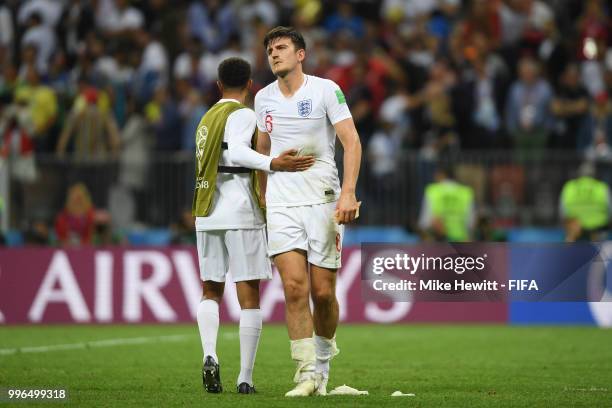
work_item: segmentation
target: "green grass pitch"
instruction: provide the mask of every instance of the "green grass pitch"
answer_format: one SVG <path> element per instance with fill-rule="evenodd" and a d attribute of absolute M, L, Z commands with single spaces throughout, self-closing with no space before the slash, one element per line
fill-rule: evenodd
<path fill-rule="evenodd" d="M 336 396 L 289 399 L 282 397 L 292 386 L 293 363 L 290 359 L 286 331 L 283 325 L 264 325 L 254 375 L 258 395 L 248 396 L 235 394 L 235 383 L 239 368 L 238 325 L 222 325 L 218 347 L 225 393 L 217 395 L 204 393 L 201 383 L 201 347 L 195 323 L 191 325 L 121 326 L 29 326 L 0 328 L 0 377 L 0 387 L 43 388 L 66 388 L 69 393 L 68 405 L 78 406 L 163 407 L 178 406 L 343 407 L 365 406 L 468 407 L 510 406 L 524 407 L 612 407 L 612 331 L 588 327 L 512 327 L 492 325 L 457 326 L 411 325 L 386 325 L 340 326 L 337 336 L 341 353 L 333 362 L 329 390 L 344 383 L 369 392 L 369 396 Z M 25 347 L 97 341 L 108 339 L 163 336 L 182 335 L 179 340 L 170 342 L 153 340 L 142 343 L 46 352 L 18 352 L 9 355 L 7 350 Z M 413 397 L 389 397 L 396 390 L 417 394 Z M 45 402 L 38 406 L 55 406 Z"/>

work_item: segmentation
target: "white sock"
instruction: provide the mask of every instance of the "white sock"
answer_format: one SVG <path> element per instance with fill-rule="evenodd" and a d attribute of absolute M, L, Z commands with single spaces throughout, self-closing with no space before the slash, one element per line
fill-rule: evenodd
<path fill-rule="evenodd" d="M 241 368 L 237 383 L 237 385 L 246 382 L 253 387 L 253 381 L 252 376 L 258 344 L 262 327 L 262 315 L 260 309 L 246 309 L 241 311 L 239 327 L 240 347 L 240 354 Z"/>
<path fill-rule="evenodd" d="M 219 325 L 219 305 L 216 301 L 209 299 L 204 299 L 199 304 L 197 312 L 197 319 L 200 335 L 204 357 L 211 355 L 217 363 L 219 361 L 216 352 L 216 347 Z"/>
<path fill-rule="evenodd" d="M 336 346 L 335 340 L 335 336 L 331 339 L 316 335 L 314 335 L 316 354 L 316 373 L 322 374 L 324 378 L 329 378 L 330 361 L 339 351 Z"/>

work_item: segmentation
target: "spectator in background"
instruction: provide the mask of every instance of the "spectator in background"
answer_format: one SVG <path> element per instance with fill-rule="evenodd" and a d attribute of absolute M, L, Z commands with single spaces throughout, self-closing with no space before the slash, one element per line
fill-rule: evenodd
<path fill-rule="evenodd" d="M 533 59 L 529 57 L 523 57 L 519 62 L 519 78 L 511 86 L 506 104 L 506 129 L 515 145 L 522 154 L 534 153 L 539 158 L 547 144 L 550 130 L 550 103 L 552 96 L 552 91 L 548 82 L 540 76 L 539 64 Z"/>
<path fill-rule="evenodd" d="M 517 46 L 522 40 L 527 45 L 539 42 L 542 38 L 542 33 L 549 24 L 553 21 L 554 15 L 550 7 L 544 2 L 537 0 L 507 0 L 501 4 L 500 12 L 502 27 L 502 44 L 508 46 Z"/>
<path fill-rule="evenodd" d="M 237 30 L 236 24 L 238 20 L 234 14 L 231 3 L 218 0 L 199 0 L 191 2 L 187 14 L 190 34 L 197 36 L 208 50 L 215 53 L 221 51 L 226 44 L 231 34 Z"/>
<path fill-rule="evenodd" d="M 141 2 L 140 6 L 144 14 L 147 28 L 159 39 L 166 51 L 172 62 L 184 48 L 184 40 L 188 38 L 185 21 L 184 2 L 178 5 L 176 0 L 150 0 L 145 2 Z"/>
<path fill-rule="evenodd" d="M 612 210 L 609 186 L 605 183 L 595 178 L 595 168 L 592 162 L 585 162 L 578 171 L 578 177 L 565 183 L 561 192 L 559 203 L 559 213 L 565 226 L 566 242 L 585 241 L 600 241 L 606 238 L 609 227 L 610 215 Z"/>
<path fill-rule="evenodd" d="M 57 41 L 56 36 L 52 28 L 44 24 L 43 23 L 41 13 L 35 12 L 29 16 L 27 23 L 27 28 L 21 40 L 22 49 L 29 45 L 35 47 L 36 51 L 36 67 L 41 73 L 46 73 L 50 57 L 54 53 Z"/>
<path fill-rule="evenodd" d="M 348 90 L 347 97 L 347 101 L 351 109 L 356 128 L 361 138 L 361 142 L 366 146 L 374 131 L 376 126 L 374 113 L 372 103 L 372 94 L 371 89 L 368 85 L 367 76 L 367 63 L 362 63 L 353 64 L 351 71 L 351 75 L 353 86 Z"/>
<path fill-rule="evenodd" d="M 23 183 L 31 183 L 35 181 L 37 177 L 37 171 L 34 156 L 34 142 L 31 133 L 32 128 L 31 123 L 31 115 L 28 106 L 30 97 L 26 89 L 21 89 L 16 93 L 15 103 L 11 105 L 4 111 L 0 121 L 0 158 L 2 161 L 11 160 L 11 164 L 9 167 L 11 171 L 11 179 Z M 15 191 L 14 194 L 22 195 L 19 192 Z"/>
<path fill-rule="evenodd" d="M 243 49 L 241 45 L 241 37 L 239 33 L 235 32 L 228 36 L 224 49 L 214 54 L 206 51 L 201 58 L 200 65 L 204 76 L 208 82 L 206 87 L 210 90 L 214 89 L 215 80 L 217 77 L 217 68 L 219 63 L 225 59 L 232 57 L 236 57 L 244 59 L 252 65 L 254 62 L 255 57 L 251 51 L 247 49 Z"/>
<path fill-rule="evenodd" d="M 223 51 L 217 54 L 217 61 L 219 62 L 231 57 L 236 57 L 244 59 L 252 65 L 254 62 L 254 56 L 252 50 L 242 47 L 242 37 L 240 33 L 236 32 L 231 34 L 228 38 L 227 43 Z M 213 74 L 210 78 L 217 78 Z"/>
<path fill-rule="evenodd" d="M 423 110 L 423 122 L 421 123 L 422 129 L 425 134 L 425 143 L 430 147 L 435 145 L 437 150 L 444 150 L 458 145 L 458 139 L 456 131 L 458 123 L 456 115 L 456 104 L 453 98 L 456 96 L 457 76 L 455 71 L 451 68 L 446 60 L 438 59 L 431 68 L 428 81 L 422 91 L 417 94 L 413 99 L 412 109 L 421 107 Z"/>
<path fill-rule="evenodd" d="M 131 49 L 130 42 L 122 40 L 115 43 L 108 49 L 106 54 L 98 58 L 95 64 L 96 75 L 94 81 L 104 85 L 105 92 L 100 92 L 100 104 L 105 104 L 107 95 L 109 96 L 108 100 L 112 99 L 112 106 L 108 107 L 112 111 L 117 123 L 120 127 L 124 126 L 127 120 L 128 113 L 128 101 L 133 84 L 133 79 L 135 76 L 135 69 L 130 63 L 130 54 L 139 52 Z M 106 109 L 105 105 L 102 109 Z"/>
<path fill-rule="evenodd" d="M 68 191 L 64 209 L 57 215 L 55 222 L 55 229 L 58 240 L 61 245 L 84 245 L 91 244 L 94 230 L 94 209 L 88 189 L 83 183 L 78 183 L 71 186 Z"/>
<path fill-rule="evenodd" d="M 472 47 L 469 55 L 471 66 L 470 70 L 458 87 L 459 99 L 455 109 L 458 122 L 458 128 L 461 140 L 461 147 L 467 149 L 476 149 L 499 148 L 503 146 L 503 123 L 502 119 L 503 105 L 506 87 L 506 69 L 501 61 L 488 52 L 487 40 L 482 33 L 476 32 L 472 34 L 473 43 L 483 45 Z"/>
<path fill-rule="evenodd" d="M 59 103 L 59 107 L 60 109 L 66 105 L 72 92 L 74 91 L 73 86 L 74 85 L 68 68 L 67 54 L 62 50 L 58 50 L 52 57 L 48 73 L 46 82 L 55 94 Z"/>
<path fill-rule="evenodd" d="M 0 69 L 0 105 L 6 105 L 10 104 L 13 99 L 13 95 L 18 84 L 18 72 L 16 66 L 10 63 L 5 63 Z"/>
<path fill-rule="evenodd" d="M 142 28 L 145 22 L 142 12 L 137 8 L 130 6 L 130 0 L 99 0 L 97 3 L 96 22 L 99 28 L 109 37 L 128 36 L 135 30 Z"/>
<path fill-rule="evenodd" d="M 27 0 L 19 2 L 21 4 L 17 14 L 18 23 L 22 24 L 26 23 L 32 15 L 36 13 L 40 15 L 43 23 L 51 28 L 55 28 L 60 20 L 64 7 L 64 1 L 50 0 Z"/>
<path fill-rule="evenodd" d="M 350 31 L 345 30 L 338 33 L 333 44 L 333 64 L 340 67 L 348 67 L 352 65 L 356 62 L 357 46 L 357 40 Z"/>
<path fill-rule="evenodd" d="M 268 27 L 272 27 L 278 25 L 279 19 L 279 6 L 277 1 L 267 0 L 252 0 L 250 1 L 243 1 L 237 10 L 241 23 L 240 30 L 246 30 L 246 33 L 243 32 L 243 37 L 246 37 L 247 46 L 252 46 L 260 44 L 254 41 L 257 37 L 252 35 L 254 26 L 257 26 L 256 19 Z"/>
<path fill-rule="evenodd" d="M 38 70 L 37 61 L 37 50 L 35 45 L 31 44 L 21 47 L 20 56 L 20 62 L 18 72 L 18 79 L 20 82 L 24 82 L 26 77 L 27 72 L 30 68 Z"/>
<path fill-rule="evenodd" d="M 608 30 L 608 18 L 605 14 L 601 0 L 589 0 L 584 3 L 583 13 L 579 19 L 576 27 L 580 37 L 577 43 L 578 48 L 575 52 L 581 62 L 580 66 L 582 81 L 591 96 L 594 97 L 601 93 L 605 88 L 604 77 L 606 52 L 609 35 Z"/>
<path fill-rule="evenodd" d="M 182 126 L 178 109 L 175 102 L 169 93 L 168 89 L 164 86 L 161 86 L 156 89 L 153 99 L 145 107 L 145 117 L 153 129 L 155 137 L 155 149 L 158 151 L 180 151 Z"/>
<path fill-rule="evenodd" d="M 24 92 L 28 95 L 28 106 L 30 118 L 32 122 L 32 136 L 34 137 L 35 145 L 37 151 L 51 151 L 52 147 L 51 143 L 53 139 L 50 134 L 50 131 L 56 122 L 59 108 L 57 98 L 53 89 L 41 83 L 41 79 L 39 74 L 35 67 L 31 66 L 27 68 L 24 88 Z"/>
<path fill-rule="evenodd" d="M 352 36 L 358 40 L 364 36 L 365 30 L 363 18 L 354 14 L 352 3 L 344 2 L 339 2 L 336 11 L 325 19 L 324 26 L 328 33 L 333 36 L 344 31 L 349 31 L 352 35 Z"/>
<path fill-rule="evenodd" d="M 381 203 L 372 211 L 374 216 L 370 217 L 368 221 L 379 224 L 384 224 L 389 221 L 392 222 L 394 214 L 389 213 L 391 212 L 394 195 L 401 179 L 398 175 L 401 141 L 393 131 L 393 124 L 386 121 L 382 121 L 368 143 L 366 152 L 369 164 L 363 168 L 369 170 L 369 192 L 374 201 Z M 352 105 L 353 110 L 356 106 Z"/>
<path fill-rule="evenodd" d="M 187 94 L 189 88 L 193 87 L 201 90 L 205 89 L 207 82 L 212 82 L 214 78 L 207 78 L 204 72 L 201 59 L 203 54 L 203 49 L 202 44 L 198 37 L 195 36 L 190 38 L 185 51 L 176 58 L 173 69 L 174 80 L 180 83 L 176 87 L 182 90 L 184 94 Z"/>
<path fill-rule="evenodd" d="M 608 17 L 605 12 L 602 0 L 587 0 L 583 2 L 584 4 L 583 13 L 579 18 L 576 24 L 576 28 L 579 36 L 577 54 L 581 60 L 589 60 L 593 58 L 594 53 L 593 45 L 597 44 L 597 40 L 602 40 L 605 44 L 609 37 L 609 26 Z"/>
<path fill-rule="evenodd" d="M 578 135 L 583 132 L 586 121 L 589 108 L 589 96 L 587 92 L 580 83 L 580 75 L 578 66 L 572 63 L 568 65 L 563 72 L 561 78 L 560 83 L 551 103 L 551 111 L 554 121 L 554 132 L 551 146 L 558 148 L 572 150 L 576 150 L 578 143 Z"/>
<path fill-rule="evenodd" d="M 580 152 L 593 146 L 601 146 L 601 143 L 608 145 L 612 144 L 612 104 L 606 91 L 596 96 L 591 106 L 585 123 L 586 123 L 579 135 L 577 146 Z"/>
<path fill-rule="evenodd" d="M 413 103 L 413 99 L 408 90 L 408 85 L 404 82 L 394 83 L 396 82 L 389 82 L 388 88 L 390 91 L 389 95 L 383 102 L 379 111 L 379 119 L 382 124 L 387 124 L 392 138 L 398 142 L 397 148 L 400 149 L 406 146 L 414 146 L 415 142 L 409 110 Z"/>
<path fill-rule="evenodd" d="M 82 46 L 81 42 L 88 31 L 95 27 L 95 5 L 91 2 L 84 2 L 80 0 L 70 0 L 63 18 L 63 23 L 64 33 L 63 44 L 68 55 L 72 57 L 77 54 Z"/>
<path fill-rule="evenodd" d="M 91 242 L 94 245 L 101 246 L 116 245 L 121 244 L 123 240 L 121 236 L 113 231 L 110 212 L 105 210 L 96 210 L 94 213 L 93 222 L 94 224 Z"/>
<path fill-rule="evenodd" d="M 448 15 L 454 14 L 460 5 L 460 0 L 384 0 L 381 7 L 381 13 L 384 18 L 388 18 L 404 20 L 409 27 L 416 22 L 425 20 L 431 14 L 438 9 Z"/>
<path fill-rule="evenodd" d="M 150 175 L 153 159 L 152 155 L 155 143 L 155 138 L 151 130 L 151 126 L 145 119 L 142 107 L 131 97 L 128 101 L 128 115 L 126 124 L 121 131 L 121 148 L 119 156 L 119 185 L 112 187 L 109 193 L 109 202 L 108 206 L 115 230 L 130 228 L 135 222 L 146 219 L 149 207 L 146 203 L 146 193 L 153 187 L 147 181 Z"/>
<path fill-rule="evenodd" d="M 100 92 L 95 88 L 90 86 L 84 88 L 81 92 L 82 100 L 77 100 L 64 126 L 56 147 L 56 152 L 59 157 L 64 157 L 70 141 L 74 136 L 73 155 L 77 160 L 88 161 L 86 160 L 114 157 L 118 154 L 120 145 L 119 129 L 109 109 L 99 105 Z"/>
<path fill-rule="evenodd" d="M 21 222 L 25 217 L 24 209 L 26 204 L 28 187 L 37 180 L 38 174 L 34 151 L 34 142 L 31 133 L 33 129 L 29 105 L 30 101 L 30 95 L 27 89 L 21 88 L 16 93 L 15 102 L 2 111 L 0 119 L 0 165 L 1 171 L 10 171 L 7 177 L 11 212 L 10 217 Z"/>
<path fill-rule="evenodd" d="M 126 125 L 121 131 L 121 148 L 119 156 L 120 171 L 119 176 L 119 181 L 121 185 L 127 188 L 131 191 L 138 193 L 144 191 L 147 184 L 147 176 L 149 171 L 151 156 L 155 141 L 153 135 L 151 135 L 150 126 L 145 119 L 141 108 L 133 99 L 128 102 L 128 109 L 129 113 Z"/>
<path fill-rule="evenodd" d="M 453 169 L 449 167 L 445 168 L 439 166 L 436 171 L 434 177 L 435 181 L 426 187 L 418 223 L 419 228 L 426 239 L 432 239 L 436 241 L 466 242 L 471 240 L 475 221 L 475 208 L 474 193 L 471 187 L 460 184 L 454 180 Z"/>
<path fill-rule="evenodd" d="M 42 246 L 49 245 L 54 243 L 51 234 L 50 227 L 47 221 L 43 219 L 38 218 L 31 221 L 27 227 L 25 228 L 24 239 L 26 245 L 31 245 Z"/>
<path fill-rule="evenodd" d="M 12 61 L 14 41 L 15 41 L 15 31 L 10 9 L 6 6 L 5 1 L 0 1 L 0 66 L 4 66 Z"/>
<path fill-rule="evenodd" d="M 472 0 L 469 13 L 466 19 L 464 36 L 468 38 L 475 32 L 482 32 L 491 44 L 492 49 L 496 49 L 501 45 L 502 31 L 500 11 L 501 0 Z"/>
<path fill-rule="evenodd" d="M 182 138 L 181 143 L 181 150 L 189 152 L 195 151 L 195 137 L 196 131 L 201 119 L 208 109 L 203 103 L 202 96 L 199 91 L 195 89 L 191 89 L 184 100 L 182 102 L 179 108 L 183 124 Z"/>
<path fill-rule="evenodd" d="M 142 88 L 139 94 L 142 98 L 148 99 L 152 96 L 155 89 L 161 86 L 165 86 L 168 84 L 169 64 L 167 54 L 163 45 L 148 30 L 140 29 L 134 32 L 135 41 L 138 47 L 142 50 L 141 61 L 138 70 L 138 74 L 143 80 Z"/>

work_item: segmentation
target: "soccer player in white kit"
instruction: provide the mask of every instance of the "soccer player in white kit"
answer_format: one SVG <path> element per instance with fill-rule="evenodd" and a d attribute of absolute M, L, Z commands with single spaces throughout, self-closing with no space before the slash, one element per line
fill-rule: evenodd
<path fill-rule="evenodd" d="M 359 206 L 355 192 L 361 157 L 361 145 L 352 117 L 341 89 L 333 81 L 304 74 L 302 70 L 306 47 L 302 35 L 291 27 L 278 27 L 267 33 L 264 42 L 269 64 L 277 80 L 258 92 L 255 98 L 258 131 L 258 150 L 273 155 L 288 149 L 297 149 L 299 154 L 312 155 L 316 158 L 315 164 L 306 171 L 298 173 L 273 173 L 268 176 L 266 197 L 269 255 L 273 258 L 282 278 L 286 303 L 286 317 L 292 358 L 298 367 L 293 381 L 298 384 L 285 396 L 325 395 L 329 374 L 329 360 L 338 353 L 335 337 L 339 313 L 335 291 L 337 270 L 341 265 L 341 248 L 344 225 L 357 218 Z M 341 189 L 334 156 L 336 134 L 344 148 L 344 175 Z M 311 314 L 308 296 L 312 297 L 314 309 Z"/>
<path fill-rule="evenodd" d="M 296 150 L 287 150 L 274 159 L 252 150 L 256 127 L 256 118 L 253 111 L 243 105 L 252 85 L 250 64 L 240 58 L 228 58 L 218 66 L 218 85 L 223 97 L 203 116 L 196 133 L 196 184 L 194 196 L 193 213 L 196 217 L 195 222 L 200 273 L 203 284 L 203 297 L 197 311 L 197 320 L 202 342 L 204 361 L 202 370 L 203 384 L 207 392 L 214 393 L 222 392 L 222 387 L 216 346 L 219 324 L 219 304 L 223 295 L 225 278 L 229 268 L 236 283 L 237 294 L 241 309 L 239 328 L 241 369 L 237 382 L 238 393 L 251 394 L 255 392 L 252 375 L 256 352 L 262 325 L 262 317 L 259 308 L 259 280 L 271 278 L 271 268 L 267 253 L 264 218 L 258 203 L 252 169 L 264 171 L 302 171 L 313 165 L 314 157 L 299 157 Z"/>

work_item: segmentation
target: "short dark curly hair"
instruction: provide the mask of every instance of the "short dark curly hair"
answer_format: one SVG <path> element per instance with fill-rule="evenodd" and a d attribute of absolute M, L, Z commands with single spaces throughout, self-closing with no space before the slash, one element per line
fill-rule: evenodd
<path fill-rule="evenodd" d="M 218 67 L 218 79 L 225 88 L 234 88 L 241 89 L 246 87 L 248 82 L 251 77 L 251 67 L 249 63 L 243 59 L 236 57 L 230 57 L 221 62 Z"/>
<path fill-rule="evenodd" d="M 293 27 L 277 26 L 266 34 L 264 38 L 264 48 L 267 50 L 269 44 L 272 40 L 285 37 L 290 38 L 295 47 L 296 51 L 301 49 L 306 50 L 306 44 L 302 34 Z"/>

